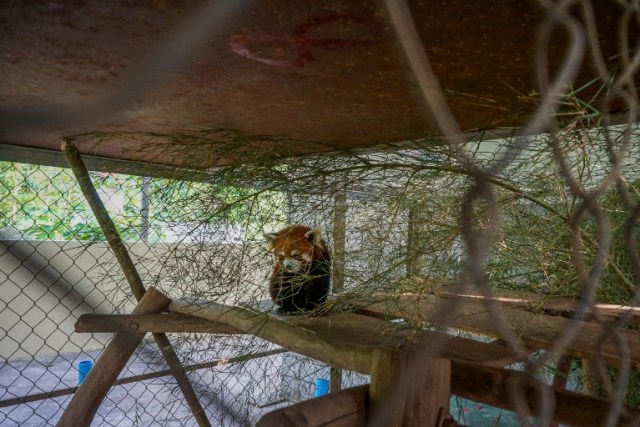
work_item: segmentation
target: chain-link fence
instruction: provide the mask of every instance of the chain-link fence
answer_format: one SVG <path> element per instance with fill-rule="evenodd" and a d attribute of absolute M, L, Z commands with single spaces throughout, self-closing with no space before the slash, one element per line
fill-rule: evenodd
<path fill-rule="evenodd" d="M 127 134 L 142 150 L 163 147 L 188 159 L 182 179 L 159 178 L 153 165 L 137 176 L 93 171 L 91 176 L 146 286 L 154 286 L 173 298 L 188 297 L 234 305 L 269 308 L 267 283 L 272 261 L 262 235 L 294 222 L 320 228 L 334 254 L 334 291 L 344 310 L 351 302 L 373 294 L 436 293 L 443 284 L 460 283 L 488 295 L 497 288 L 524 290 L 541 295 L 571 297 L 580 301 L 569 323 L 551 347 L 532 356 L 497 308 L 489 305 L 502 340 L 528 361 L 517 368 L 524 371 L 544 398 L 535 414 L 525 402 L 523 389 L 514 386 L 519 422 L 550 425 L 553 407 L 550 373 L 577 333 L 578 323 L 589 315 L 602 326 L 597 342 L 615 341 L 622 361 L 614 367 L 595 354 L 593 360 L 573 361 L 569 385 L 612 401 L 606 425 L 616 425 L 625 408 L 640 406 L 640 380 L 621 330 L 637 331 L 637 316 L 631 309 L 614 321 L 600 317 L 595 302 L 637 307 L 640 266 L 638 255 L 640 154 L 638 147 L 636 75 L 640 56 L 629 36 L 639 20 L 638 2 L 616 2 L 621 11 L 616 58 L 603 58 L 590 1 L 541 2 L 546 14 L 540 26 L 535 59 L 541 93 L 530 95 L 538 105 L 527 126 L 508 139 L 486 140 L 482 134 L 461 136 L 431 69 L 410 15 L 401 2 L 387 1 L 390 16 L 419 87 L 444 134 L 444 141 L 427 138 L 373 151 L 336 151 L 322 156 L 290 157 L 234 149 L 260 143 L 262 137 L 229 133 L 230 144 L 221 145 L 210 137 L 220 130 L 210 129 L 183 135 Z M 95 359 L 112 335 L 74 333 L 74 323 L 81 313 L 130 313 L 135 303 L 130 288 L 72 174 L 64 168 L 0 161 L 0 423 L 4 425 L 55 425 L 78 384 L 78 362 Z M 264 412 L 312 397 L 314 379 L 329 377 L 328 367 L 248 335 L 178 333 L 168 335 L 212 425 L 252 425 Z M 196 423 L 155 342 L 145 340 L 110 391 L 96 416 L 96 425 L 192 425 Z M 550 71 L 546 56 L 557 32 L 566 32 L 564 63 Z M 71 138 L 81 147 L 105 144 L 123 133 L 98 132 Z M 190 168 L 213 154 L 243 162 L 204 171 Z M 343 387 L 368 382 L 365 376 L 344 372 Z M 401 389 L 423 354 L 418 349 L 406 374 L 397 380 Z M 593 75 L 577 88 L 576 77 L 588 68 Z M 444 319 L 457 311 L 453 302 L 442 304 Z M 384 426 L 384 415 L 372 421 Z M 432 342 L 430 352 L 443 343 Z"/>

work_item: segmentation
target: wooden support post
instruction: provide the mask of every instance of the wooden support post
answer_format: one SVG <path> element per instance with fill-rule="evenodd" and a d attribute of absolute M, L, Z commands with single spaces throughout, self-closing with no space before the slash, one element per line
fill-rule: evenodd
<path fill-rule="evenodd" d="M 419 364 L 409 362 L 413 353 L 397 350 L 375 350 L 373 358 L 370 392 L 372 421 L 381 426 L 414 427 L 422 426 L 427 427 L 437 427 L 442 420 L 449 415 L 449 402 L 451 391 L 451 361 L 429 357 L 420 358 Z M 409 366 L 416 366 L 412 372 L 406 372 Z"/>
<path fill-rule="evenodd" d="M 333 292 L 338 293 L 344 289 L 345 277 L 346 237 L 346 221 L 347 207 L 346 190 L 336 190 L 334 198 L 333 227 L 332 231 L 333 243 L 333 265 L 332 278 Z M 342 389 L 342 371 L 334 367 L 330 367 L 330 392 L 334 393 Z"/>
<path fill-rule="evenodd" d="M 140 301 L 145 293 L 145 288 L 138 272 L 116 227 L 93 185 L 87 169 L 76 146 L 71 141 L 64 139 L 61 148 L 74 174 L 85 197 L 104 233 L 108 243 L 113 251 L 116 258 L 122 269 L 136 299 Z M 211 427 L 210 423 L 176 354 L 165 333 L 154 333 L 153 336 L 184 396 L 187 403 L 200 427 Z"/>
<path fill-rule="evenodd" d="M 100 356 L 95 364 L 74 395 L 57 424 L 59 427 L 76 426 L 81 427 L 90 425 L 98 408 L 119 374 L 144 337 L 144 333 L 123 332 L 115 335 Z M 166 308 L 171 300 L 151 287 L 141 299 L 133 313 L 150 313 L 159 312 Z"/>
<path fill-rule="evenodd" d="M 582 358 L 581 362 L 582 366 L 583 393 L 593 396 L 602 397 L 603 384 L 599 374 L 598 367 L 596 362 L 590 358 Z"/>
<path fill-rule="evenodd" d="M 556 365 L 556 370 L 553 379 L 553 387 L 558 391 L 562 391 L 566 389 L 572 361 L 573 359 L 568 355 L 561 355 Z M 551 423 L 550 427 L 558 427 L 559 423 L 555 421 Z"/>
<path fill-rule="evenodd" d="M 318 398 L 308 400 L 268 413 L 259 420 L 255 427 L 365 427 L 368 413 L 368 385 L 363 385 L 323 396 Z"/>

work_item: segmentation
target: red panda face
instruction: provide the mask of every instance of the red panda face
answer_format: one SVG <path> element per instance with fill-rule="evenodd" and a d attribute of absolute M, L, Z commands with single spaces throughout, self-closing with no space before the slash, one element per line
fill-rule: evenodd
<path fill-rule="evenodd" d="M 264 235 L 268 242 L 271 250 L 276 258 L 276 262 L 280 265 L 285 272 L 298 273 L 311 263 L 314 257 L 314 247 L 322 244 L 321 236 L 319 230 L 303 226 L 292 226 L 284 229 L 277 233 L 268 233 Z"/>

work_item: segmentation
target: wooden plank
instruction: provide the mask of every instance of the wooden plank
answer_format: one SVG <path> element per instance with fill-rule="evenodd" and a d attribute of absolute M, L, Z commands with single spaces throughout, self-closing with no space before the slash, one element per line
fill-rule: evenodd
<path fill-rule="evenodd" d="M 173 313 L 160 313 L 156 314 L 82 314 L 75 323 L 75 332 L 82 333 L 88 332 L 92 333 L 103 332 L 150 332 L 154 333 L 167 332 L 194 332 L 220 334 L 237 334 L 241 331 L 221 323 L 209 321 L 201 318 Z"/>
<path fill-rule="evenodd" d="M 523 372 L 487 367 L 480 367 L 474 364 L 453 362 L 451 381 L 453 394 L 500 408 L 512 411 L 518 411 L 513 399 L 513 391 L 509 385 L 518 383 L 524 384 L 522 393 L 529 405 L 534 411 L 539 409 L 540 402 L 536 398 L 537 394 L 531 381 Z M 548 392 L 554 394 L 555 406 L 553 414 L 553 420 L 568 426 L 579 427 L 589 427 L 606 425 L 606 418 L 610 409 L 610 402 L 603 399 L 549 387 Z M 628 426 L 635 425 L 632 421 L 640 416 L 640 410 L 624 407 L 617 426 Z"/>
<path fill-rule="evenodd" d="M 354 345 L 371 346 L 383 348 L 417 347 L 420 343 L 443 342 L 443 346 L 440 350 L 428 353 L 434 357 L 440 357 L 452 360 L 477 363 L 483 365 L 501 367 L 522 360 L 509 348 L 499 342 L 489 343 L 476 341 L 459 337 L 454 337 L 438 332 L 419 329 L 406 324 L 397 324 L 386 322 L 380 319 L 354 313 L 334 313 L 329 316 L 304 318 L 294 321 L 296 325 L 304 327 L 335 342 Z"/>
<path fill-rule="evenodd" d="M 298 316 L 278 317 L 246 308 L 226 306 L 210 302 L 192 302 L 181 300 L 174 300 L 168 309 L 173 312 L 186 314 L 228 324 L 237 330 L 252 333 L 291 350 L 323 361 L 331 365 L 368 374 L 370 370 L 372 352 L 374 348 L 383 349 L 411 348 L 421 344 L 443 339 L 445 344 L 441 350 L 430 355 L 449 359 L 482 364 L 490 366 L 503 366 L 518 360 L 514 352 L 499 343 L 484 343 L 431 331 L 425 331 L 403 324 L 394 324 L 371 317 L 352 313 L 338 313 L 318 317 Z"/>
<path fill-rule="evenodd" d="M 454 317 L 450 311 L 445 316 L 438 318 L 439 310 L 435 302 L 436 298 L 423 298 L 417 299 L 413 296 L 403 295 L 391 301 L 370 303 L 363 306 L 360 312 L 393 318 L 402 318 L 444 325 L 500 338 L 493 317 L 483 302 L 467 300 L 457 304 Z M 567 327 L 571 320 L 558 316 L 553 316 L 506 308 L 502 308 L 501 312 L 511 328 L 525 345 L 535 349 L 551 348 L 555 341 Z M 566 349 L 567 354 L 580 358 L 591 358 L 598 350 L 597 345 L 599 337 L 605 332 L 604 326 L 594 322 L 581 321 L 578 332 Z M 635 330 L 621 329 L 617 331 L 628 345 L 632 368 L 640 371 L 640 334 Z M 619 351 L 615 343 L 610 340 L 602 343 L 601 354 L 606 363 L 617 366 L 621 363 Z"/>
<path fill-rule="evenodd" d="M 320 317 L 303 317 L 291 320 L 292 323 L 329 339 L 333 342 L 349 345 L 396 348 L 405 345 L 415 329 L 404 325 L 397 325 L 378 319 L 354 313 L 339 312 Z"/>
<path fill-rule="evenodd" d="M 579 301 L 573 298 L 536 294 L 531 292 L 499 289 L 493 289 L 494 296 L 492 299 L 500 302 L 503 306 L 511 308 L 519 308 L 538 313 L 542 313 L 552 315 L 562 315 L 567 317 L 573 315 L 576 311 Z M 596 303 L 586 311 L 590 318 L 595 315 L 610 319 L 618 319 L 623 316 L 627 315 L 640 322 L 640 307 L 625 306 L 621 305 Z M 477 289 L 468 294 L 463 292 L 456 286 L 446 286 L 438 293 L 438 297 L 449 299 L 456 299 L 482 301 L 486 299 Z"/>
<path fill-rule="evenodd" d="M 315 426 L 334 427 L 365 427 L 368 413 L 368 385 L 363 385 L 345 390 L 334 392 L 318 398 L 308 400 L 274 411 L 263 416 L 257 423 L 255 427 L 311 427 Z"/>
<path fill-rule="evenodd" d="M 428 357 L 421 358 L 419 365 L 409 373 L 411 352 L 400 350 L 375 350 L 371 376 L 370 394 L 371 406 L 371 416 L 376 425 L 384 426 L 403 427 L 437 426 L 439 421 L 449 414 L 449 400 L 451 392 L 451 362 L 447 360 Z"/>
<path fill-rule="evenodd" d="M 449 335 L 439 355 L 434 353 L 431 356 L 445 358 L 454 361 L 473 363 L 484 366 L 503 367 L 516 362 L 525 360 L 516 353 L 501 342 L 495 342 L 487 343 L 459 337 L 450 337 Z M 436 332 L 424 333 L 423 342 L 427 343 L 434 340 L 429 336 L 435 336 Z"/>
<path fill-rule="evenodd" d="M 69 426 L 89 426 L 94 417 L 97 410 L 110 388 L 133 353 L 144 337 L 145 333 L 137 333 L 125 332 L 116 334 L 101 354 L 95 364 L 74 395 L 57 424 L 58 427 Z M 145 313 L 162 311 L 169 303 L 169 299 L 151 287 L 144 295 L 134 310 L 134 313 Z"/>

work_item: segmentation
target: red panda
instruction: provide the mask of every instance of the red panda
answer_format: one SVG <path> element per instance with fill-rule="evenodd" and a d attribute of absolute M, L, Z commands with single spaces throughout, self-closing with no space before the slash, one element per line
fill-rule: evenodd
<path fill-rule="evenodd" d="M 269 290 L 272 300 L 279 306 L 278 313 L 290 313 L 311 311 L 321 304 L 325 302 L 330 290 L 330 269 L 331 259 L 327 245 L 318 229 L 299 225 L 293 225 L 283 229 L 276 233 L 268 233 L 264 235 L 276 260 L 270 277 Z"/>

